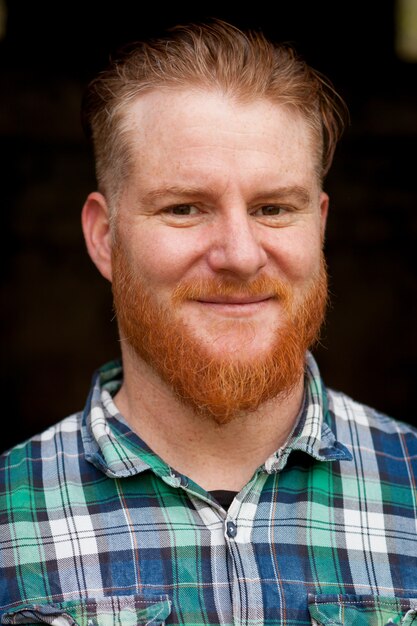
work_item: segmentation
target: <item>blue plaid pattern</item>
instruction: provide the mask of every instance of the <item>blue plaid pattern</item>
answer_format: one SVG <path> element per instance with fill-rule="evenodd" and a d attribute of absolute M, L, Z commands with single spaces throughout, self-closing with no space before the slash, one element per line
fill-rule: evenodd
<path fill-rule="evenodd" d="M 121 363 L 110 363 L 96 373 L 84 412 L 69 417 L 50 429 L 0 456 L 0 620 L 2 624 L 27 624 L 46 623 L 55 626 L 121 626 L 170 624 L 185 625 L 325 625 L 384 626 L 389 623 L 417 626 L 417 431 L 411 426 L 394 420 L 339 393 L 325 388 L 312 354 L 307 354 L 304 408 L 289 444 L 271 456 L 236 497 L 227 511 L 204 489 L 170 467 L 132 432 L 114 405 L 112 396 L 121 384 Z"/>

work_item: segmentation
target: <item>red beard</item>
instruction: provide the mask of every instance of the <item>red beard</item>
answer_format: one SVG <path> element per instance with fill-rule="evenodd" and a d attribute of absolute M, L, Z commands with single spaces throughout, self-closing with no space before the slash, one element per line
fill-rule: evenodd
<path fill-rule="evenodd" d="M 317 341 L 325 314 L 328 296 L 326 267 L 323 255 L 319 273 L 300 302 L 295 303 L 291 288 L 285 283 L 264 277 L 250 283 L 220 280 L 198 281 L 179 285 L 173 294 L 171 306 L 160 306 L 155 297 L 132 272 L 123 251 L 116 245 L 113 252 L 113 286 L 114 304 L 122 338 L 130 344 L 137 356 L 144 360 L 174 392 L 179 399 L 194 410 L 196 414 L 209 417 L 219 424 L 224 424 L 236 418 L 243 412 L 255 411 L 266 401 L 289 394 L 300 381 L 304 371 L 306 351 Z M 213 355 L 203 341 L 197 338 L 177 314 L 178 304 L 189 299 L 203 299 L 215 295 L 257 295 L 272 292 L 281 301 L 286 319 L 276 331 L 269 350 L 261 355 L 250 359 L 250 353 L 243 359 L 231 354 L 219 356 Z"/>

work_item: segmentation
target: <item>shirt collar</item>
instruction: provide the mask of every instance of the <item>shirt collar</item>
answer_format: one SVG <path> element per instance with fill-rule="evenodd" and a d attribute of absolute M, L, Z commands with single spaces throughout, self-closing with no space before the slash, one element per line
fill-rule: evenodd
<path fill-rule="evenodd" d="M 106 475 L 113 478 L 131 476 L 147 470 L 151 470 L 172 486 L 180 486 L 181 478 L 133 432 L 115 406 L 112 397 L 121 386 L 123 375 L 122 362 L 118 360 L 106 364 L 95 373 L 83 415 L 82 436 L 86 459 Z M 327 393 L 321 379 L 317 365 L 312 355 L 308 351 L 306 361 L 304 403 L 295 427 L 287 443 L 267 459 L 262 469 L 270 474 L 283 470 L 292 451 L 301 451 L 320 461 L 351 460 L 352 456 L 345 446 L 338 441 L 327 422 Z"/>
<path fill-rule="evenodd" d="M 108 363 L 99 369 L 94 375 L 89 396 L 83 413 L 82 437 L 87 460 L 108 476 L 114 478 L 131 476 L 150 469 L 161 476 L 170 475 L 170 468 L 133 432 L 117 409 L 112 398 L 120 387 L 123 379 L 123 371 L 121 361 L 117 360 Z"/>
<path fill-rule="evenodd" d="M 311 353 L 307 352 L 306 356 L 304 402 L 294 429 L 286 443 L 276 452 L 268 458 L 264 466 L 265 470 L 269 473 L 278 472 L 286 465 L 288 458 L 293 451 L 302 451 L 319 461 L 352 460 L 352 455 L 344 445 L 337 440 L 330 426 L 331 421 L 328 409 L 327 391 L 324 385 L 316 362 Z"/>

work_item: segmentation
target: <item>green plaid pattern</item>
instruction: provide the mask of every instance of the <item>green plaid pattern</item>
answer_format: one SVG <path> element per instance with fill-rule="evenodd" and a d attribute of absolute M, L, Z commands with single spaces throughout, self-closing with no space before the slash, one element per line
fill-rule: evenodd
<path fill-rule="evenodd" d="M 207 491 L 163 462 L 128 426 L 111 399 L 122 382 L 122 367 L 114 361 L 97 372 L 84 410 L 0 456 L 0 623 L 5 624 L 49 624 L 53 626 L 214 625 L 267 625 L 384 626 L 388 624 L 417 625 L 417 431 L 412 426 L 399 422 L 357 403 L 345 395 L 325 388 L 312 354 L 307 354 L 304 405 L 290 443 L 267 459 L 226 510 Z"/>

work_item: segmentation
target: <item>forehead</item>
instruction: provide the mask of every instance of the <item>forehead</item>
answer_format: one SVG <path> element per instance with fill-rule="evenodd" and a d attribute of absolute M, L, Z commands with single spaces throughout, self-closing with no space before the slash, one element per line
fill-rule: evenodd
<path fill-rule="evenodd" d="M 245 172 L 253 171 L 258 177 L 267 176 L 274 172 L 276 177 L 286 177 L 285 183 L 298 183 L 300 178 L 316 178 L 317 154 L 317 144 L 312 131 L 306 120 L 297 112 L 266 99 L 257 99 L 242 103 L 219 91 L 205 91 L 194 89 L 175 90 L 164 88 L 149 92 L 140 96 L 126 108 L 123 121 L 123 128 L 128 138 L 128 145 L 133 173 L 141 178 L 148 176 L 192 177 L 194 172 L 198 178 L 205 173 L 229 175 L 241 169 Z"/>

